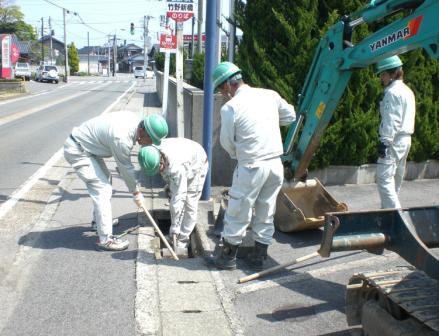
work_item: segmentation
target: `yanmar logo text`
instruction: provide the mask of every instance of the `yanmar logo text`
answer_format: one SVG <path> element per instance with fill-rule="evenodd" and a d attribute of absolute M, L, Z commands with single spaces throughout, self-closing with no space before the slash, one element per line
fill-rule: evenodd
<path fill-rule="evenodd" d="M 408 22 L 407 26 L 380 39 L 369 44 L 371 51 L 374 52 L 384 47 L 392 44 L 402 39 L 406 40 L 416 35 L 423 19 L 423 16 L 418 16 Z"/>

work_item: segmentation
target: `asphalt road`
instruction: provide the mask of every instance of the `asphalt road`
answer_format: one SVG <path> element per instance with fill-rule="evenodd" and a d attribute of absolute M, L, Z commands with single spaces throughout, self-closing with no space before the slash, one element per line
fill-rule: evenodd
<path fill-rule="evenodd" d="M 100 114 L 108 107 L 134 83 L 134 77 L 127 75 L 119 75 L 115 77 L 87 77 L 71 78 L 68 84 L 59 84 L 28 82 L 26 83 L 29 95 L 14 99 L 0 102 L 0 170 L 2 174 L 0 181 L 0 205 L 60 149 L 72 128 L 84 121 Z"/>

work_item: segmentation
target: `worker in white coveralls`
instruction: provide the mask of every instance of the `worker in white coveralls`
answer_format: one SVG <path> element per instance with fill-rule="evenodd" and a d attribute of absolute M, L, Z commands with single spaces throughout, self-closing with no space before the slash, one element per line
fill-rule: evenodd
<path fill-rule="evenodd" d="M 160 147 L 150 146 L 143 147 L 139 152 L 138 157 L 139 163 L 147 175 L 152 176 L 160 173 L 163 178 L 169 187 L 171 223 L 169 234 L 171 242 L 176 242 L 174 247 L 187 248 L 189 241 L 189 237 L 193 230 L 197 222 L 198 202 L 200 198 L 208 169 L 208 162 L 206 153 L 202 146 L 198 143 L 189 139 L 183 138 L 167 138 L 162 140 Z"/>
<path fill-rule="evenodd" d="M 143 203 L 143 198 L 136 179 L 134 166 L 131 161 L 131 150 L 137 142 L 142 146 L 153 143 L 158 145 L 168 132 L 168 127 L 164 118 L 156 114 L 150 115 L 141 120 L 129 111 L 120 111 L 95 117 L 74 128 L 64 144 L 64 157 L 72 166 L 77 174 L 85 183 L 94 206 L 92 226 L 96 224 L 98 236 L 97 248 L 101 250 L 116 251 L 125 250 L 128 246 L 128 241 L 120 239 L 112 235 L 113 224 L 111 204 L 112 190 L 111 175 L 103 159 L 113 157 L 117 165 L 118 171 L 132 194 L 134 202 L 140 207 Z"/>
<path fill-rule="evenodd" d="M 224 219 L 223 242 L 221 253 L 217 256 L 211 256 L 206 259 L 209 264 L 221 269 L 235 269 L 237 250 L 242 241 L 247 228 L 252 220 L 252 234 L 255 244 L 251 253 L 246 257 L 246 261 L 254 270 L 261 270 L 267 257 L 267 249 L 271 242 L 274 232 L 273 218 L 275 213 L 276 199 L 283 182 L 283 166 L 280 158 L 283 153 L 283 147 L 279 125 L 290 125 L 295 119 L 295 111 L 293 106 L 289 104 L 275 91 L 266 89 L 253 88 L 243 82 L 241 71 L 235 64 L 228 62 L 222 62 L 215 67 L 213 74 L 213 80 L 214 88 L 219 90 L 227 101 L 221 109 L 221 120 L 220 141 L 223 148 L 229 153 L 230 157 L 238 161 L 237 166 L 234 171 L 232 185 L 229 191 L 229 200 Z M 251 212 L 254 207 L 254 214 L 253 221 Z"/>
<path fill-rule="evenodd" d="M 402 62 L 398 56 L 392 56 L 377 63 L 377 74 L 379 74 L 381 82 L 384 87 L 384 97 L 380 104 L 380 111 L 381 121 L 379 131 L 379 136 L 377 174 L 377 183 L 381 201 L 382 208 L 402 208 L 398 196 L 404 176 L 406 163 L 411 144 L 411 136 L 414 132 L 415 118 L 415 97 L 412 91 L 403 81 L 403 77 Z"/>

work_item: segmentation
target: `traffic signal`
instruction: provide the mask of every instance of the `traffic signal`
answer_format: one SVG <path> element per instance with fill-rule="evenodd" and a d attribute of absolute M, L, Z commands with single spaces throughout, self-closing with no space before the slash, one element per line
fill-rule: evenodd
<path fill-rule="evenodd" d="M 131 23 L 130 26 L 130 31 L 131 35 L 134 35 L 134 23 Z"/>

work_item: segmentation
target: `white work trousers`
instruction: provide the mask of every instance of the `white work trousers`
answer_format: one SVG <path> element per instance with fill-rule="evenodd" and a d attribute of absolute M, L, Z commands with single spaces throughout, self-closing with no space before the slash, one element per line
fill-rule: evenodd
<path fill-rule="evenodd" d="M 381 200 L 381 205 L 383 209 L 388 208 L 401 208 L 401 205 L 398 196 L 404 176 L 407 157 L 409 153 L 411 144 L 411 135 L 396 136 L 393 144 L 388 147 L 386 155 L 384 158 L 379 158 L 377 163 L 377 181 L 378 189 Z"/>
<path fill-rule="evenodd" d="M 111 175 L 103 159 L 95 156 L 83 150 L 81 146 L 69 137 L 64 144 L 64 156 L 74 169 L 77 174 L 86 185 L 89 194 L 92 199 L 94 208 L 93 215 L 97 225 L 97 230 L 100 240 L 103 241 L 107 236 L 112 235 L 112 217 L 111 200 L 112 194 Z"/>
<path fill-rule="evenodd" d="M 174 234 L 179 235 L 182 239 L 186 239 L 190 236 L 197 222 L 198 210 L 198 203 L 201 196 L 207 172 L 208 168 L 208 162 L 206 161 L 199 171 L 195 173 L 193 178 L 187 180 L 187 191 L 184 208 L 181 214 L 183 217 L 180 225 L 176 225 L 179 221 L 174 219 L 170 228 L 170 235 Z"/>
<path fill-rule="evenodd" d="M 233 245 L 237 245 L 241 244 L 247 228 L 252 220 L 251 228 L 254 240 L 270 246 L 274 231 L 273 219 L 276 208 L 276 199 L 283 182 L 283 166 L 280 158 L 271 159 L 259 162 L 251 166 L 247 165 L 239 165 L 235 168 L 232 185 L 229 191 L 229 200 L 224 219 L 224 227 L 223 236 L 226 241 Z M 254 209 L 254 216 L 252 221 L 253 207 Z"/>

